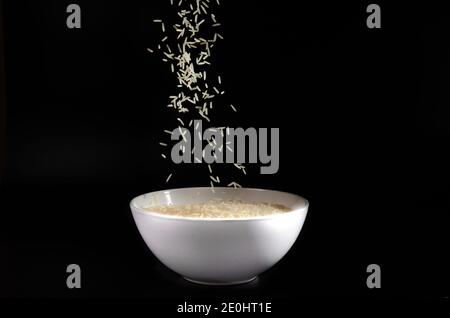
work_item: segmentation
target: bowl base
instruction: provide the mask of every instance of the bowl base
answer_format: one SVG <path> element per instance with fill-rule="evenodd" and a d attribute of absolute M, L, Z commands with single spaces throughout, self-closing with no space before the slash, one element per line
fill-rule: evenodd
<path fill-rule="evenodd" d="M 182 277 L 186 280 L 193 283 L 204 285 L 224 286 L 231 285 L 235 285 L 248 283 L 253 281 L 258 277 L 256 276 L 253 277 L 249 279 L 240 281 L 224 282 L 216 282 L 200 281 L 192 279 L 186 277 Z"/>

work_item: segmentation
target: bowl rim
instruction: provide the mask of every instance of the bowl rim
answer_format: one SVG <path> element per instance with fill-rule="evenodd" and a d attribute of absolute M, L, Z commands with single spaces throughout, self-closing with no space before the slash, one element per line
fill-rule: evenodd
<path fill-rule="evenodd" d="M 305 205 L 300 208 L 293 209 L 284 213 L 274 214 L 263 216 L 252 217 L 234 218 L 209 218 L 187 217 L 182 216 L 168 215 L 152 211 L 146 210 L 134 204 L 137 199 L 143 196 L 156 193 L 180 190 L 193 190 L 191 191 L 210 189 L 210 187 L 182 187 L 184 188 L 163 189 L 142 194 L 135 197 L 130 201 L 129 205 L 132 212 L 137 212 L 144 215 L 158 217 L 158 218 L 184 221 L 211 222 L 231 222 L 254 221 L 285 217 L 298 213 L 307 213 L 309 208 L 309 201 L 302 196 L 289 192 L 269 189 L 255 188 L 249 188 L 245 187 L 241 188 L 221 187 L 214 187 L 215 190 L 237 191 L 241 190 L 262 191 L 276 192 L 295 196 L 304 201 Z"/>

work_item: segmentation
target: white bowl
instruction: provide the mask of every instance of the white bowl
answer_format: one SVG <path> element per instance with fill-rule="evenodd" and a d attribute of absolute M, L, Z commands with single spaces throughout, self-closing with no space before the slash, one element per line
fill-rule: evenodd
<path fill-rule="evenodd" d="M 242 188 L 229 188 L 215 187 L 215 194 L 208 188 L 185 188 L 153 192 L 136 197 L 130 203 L 133 217 L 140 233 L 149 248 L 162 263 L 188 280 L 198 283 L 220 285 L 238 284 L 248 282 L 278 262 L 290 249 L 298 237 L 308 210 L 308 201 L 299 196 L 284 192 L 269 190 Z M 239 200 L 259 203 L 263 202 L 281 204 L 291 209 L 290 212 L 260 217 L 227 219 L 220 218 L 206 219 L 171 216 L 149 211 L 143 208 L 152 204 L 164 205 L 169 204 L 186 204 L 206 201 L 217 198 L 228 200 Z"/>

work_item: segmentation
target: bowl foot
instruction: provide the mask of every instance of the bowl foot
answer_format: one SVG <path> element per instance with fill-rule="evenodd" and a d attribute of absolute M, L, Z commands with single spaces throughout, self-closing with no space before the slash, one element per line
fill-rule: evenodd
<path fill-rule="evenodd" d="M 224 286 L 230 285 L 234 285 L 243 284 L 251 282 L 257 278 L 257 276 L 255 276 L 249 279 L 240 281 L 224 282 L 216 282 L 200 281 L 192 279 L 186 277 L 182 277 L 186 280 L 193 283 L 205 285 Z"/>

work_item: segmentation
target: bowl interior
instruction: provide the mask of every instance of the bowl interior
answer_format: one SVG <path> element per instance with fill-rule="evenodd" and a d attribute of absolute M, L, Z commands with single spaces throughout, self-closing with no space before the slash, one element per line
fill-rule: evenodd
<path fill-rule="evenodd" d="M 195 188 L 185 188 L 157 191 L 141 195 L 135 198 L 131 202 L 131 206 L 137 211 L 145 213 L 153 213 L 150 206 L 159 205 L 170 205 L 189 204 L 203 202 L 211 200 L 239 200 L 247 202 L 281 204 L 293 211 L 307 208 L 308 204 L 307 200 L 297 195 L 285 192 L 271 190 L 247 188 L 240 188 L 218 187 L 214 188 L 214 192 L 208 187 L 199 187 Z"/>

